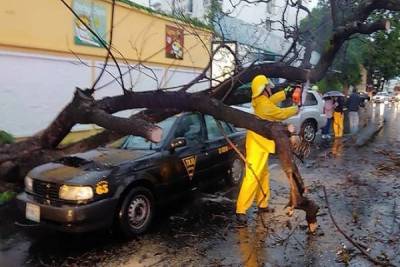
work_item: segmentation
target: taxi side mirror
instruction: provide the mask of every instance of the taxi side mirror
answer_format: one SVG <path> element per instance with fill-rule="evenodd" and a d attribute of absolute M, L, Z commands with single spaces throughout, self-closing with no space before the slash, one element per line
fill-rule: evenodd
<path fill-rule="evenodd" d="M 176 148 L 183 147 L 187 145 L 186 139 L 183 137 L 179 137 L 174 139 L 171 141 L 170 147 L 170 151 L 174 151 Z"/>

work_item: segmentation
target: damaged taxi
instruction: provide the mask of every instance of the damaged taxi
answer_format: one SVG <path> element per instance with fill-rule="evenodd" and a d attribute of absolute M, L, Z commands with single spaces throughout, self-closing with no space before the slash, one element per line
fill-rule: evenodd
<path fill-rule="evenodd" d="M 17 197 L 19 207 L 26 219 L 58 230 L 70 232 L 84 232 L 106 227 L 117 226 L 127 237 L 145 232 L 151 224 L 157 208 L 185 192 L 190 192 L 203 183 L 213 183 L 223 179 L 234 184 L 239 183 L 242 175 L 244 164 L 228 144 L 214 117 L 197 113 L 183 113 L 166 119 L 158 124 L 163 130 L 163 137 L 161 143 L 152 143 L 139 136 L 127 136 L 108 146 L 99 148 L 83 153 L 74 154 L 32 169 L 25 178 L 25 191 Z M 222 129 L 239 148 L 243 148 L 245 132 L 238 130 L 228 123 L 221 122 Z"/>

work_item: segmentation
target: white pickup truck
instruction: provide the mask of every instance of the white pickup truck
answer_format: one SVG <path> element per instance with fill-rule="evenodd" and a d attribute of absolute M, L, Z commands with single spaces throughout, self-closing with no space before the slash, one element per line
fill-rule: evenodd
<path fill-rule="evenodd" d="M 326 117 L 323 113 L 324 100 L 322 98 L 317 92 L 309 90 L 305 95 L 305 99 L 299 113 L 295 115 L 284 121 L 284 123 L 291 124 L 295 126 L 297 132 L 305 141 L 309 142 L 313 142 L 319 129 L 325 126 L 327 121 Z M 239 106 L 232 106 L 246 112 L 253 113 L 253 109 L 250 103 L 246 103 Z M 280 104 L 281 107 L 289 106 L 292 103 L 285 101 Z"/>

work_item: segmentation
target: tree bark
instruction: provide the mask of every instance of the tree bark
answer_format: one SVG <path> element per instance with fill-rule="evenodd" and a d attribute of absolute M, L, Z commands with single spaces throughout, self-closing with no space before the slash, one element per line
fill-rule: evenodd
<path fill-rule="evenodd" d="M 17 143 L 0 146 L 0 180 L 15 181 L 21 182 L 23 178 L 30 169 L 36 166 L 56 159 L 63 156 L 67 153 L 75 153 L 94 148 L 103 143 L 127 134 L 135 134 L 154 141 L 152 134 L 160 129 L 151 123 L 151 116 L 157 117 L 149 112 L 147 116 L 143 113 L 133 116 L 129 119 L 118 118 L 110 115 L 102 109 L 96 108 L 96 102 L 90 95 L 79 89 L 77 89 L 72 100 L 60 113 L 56 118 L 45 130 L 26 140 Z M 65 137 L 76 123 L 95 123 L 105 127 L 109 130 L 97 136 L 63 149 L 57 148 L 59 144 Z M 167 111 L 162 114 L 169 115 L 173 113 Z M 161 115 L 157 115 L 161 118 Z"/>

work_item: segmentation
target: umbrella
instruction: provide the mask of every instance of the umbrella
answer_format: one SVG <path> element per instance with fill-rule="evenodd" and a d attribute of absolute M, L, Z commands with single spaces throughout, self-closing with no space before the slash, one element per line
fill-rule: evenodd
<path fill-rule="evenodd" d="M 323 96 L 323 98 L 328 97 L 344 97 L 344 94 L 338 91 L 328 91 L 330 92 L 326 92 Z"/>

